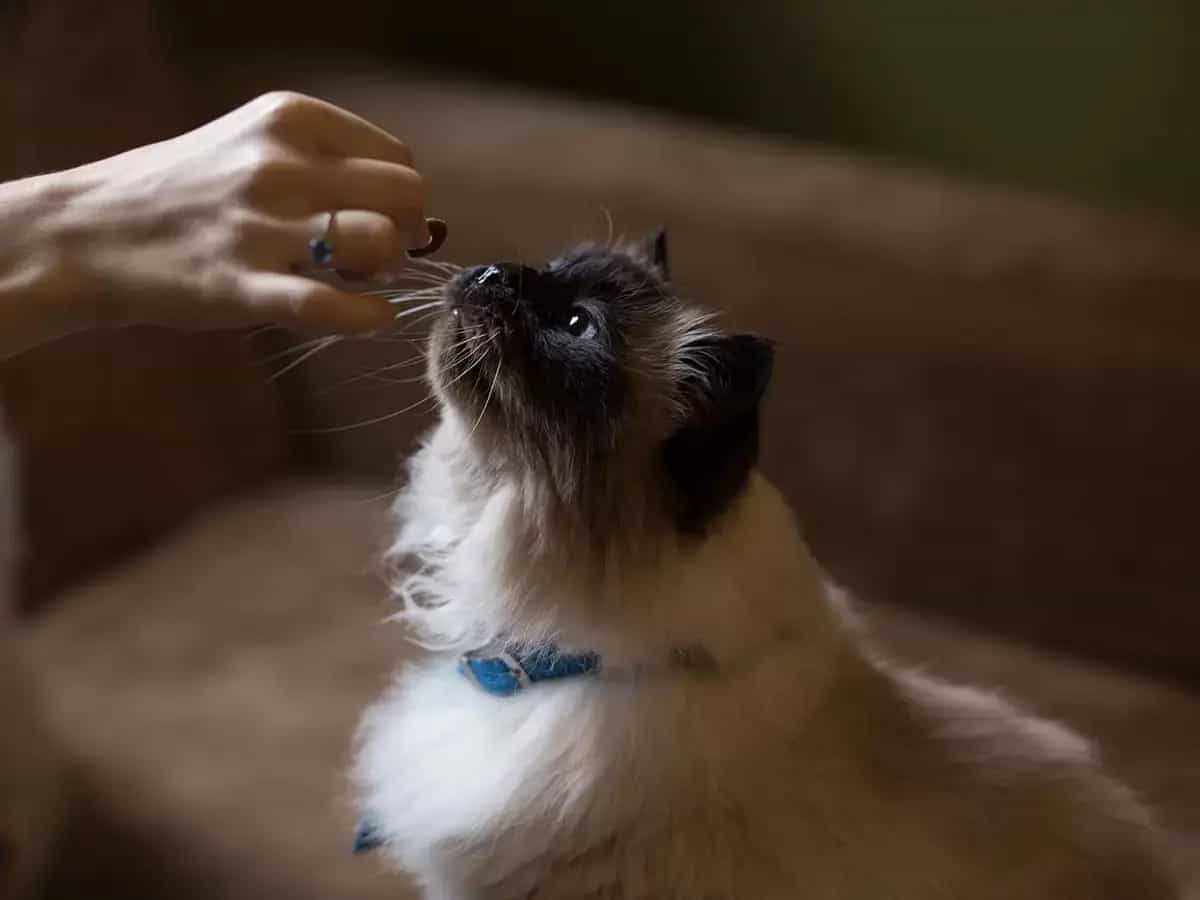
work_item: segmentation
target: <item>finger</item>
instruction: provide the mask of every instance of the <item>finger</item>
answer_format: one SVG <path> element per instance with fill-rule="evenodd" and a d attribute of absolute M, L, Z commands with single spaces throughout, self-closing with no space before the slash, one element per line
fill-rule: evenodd
<path fill-rule="evenodd" d="M 403 249 L 420 238 L 399 232 L 392 220 L 383 214 L 367 210 L 337 210 L 331 221 L 329 213 L 322 213 L 286 223 L 281 223 L 278 244 L 277 268 L 285 271 L 311 267 L 314 263 L 310 256 L 309 242 L 324 237 L 332 251 L 334 258 L 327 264 L 341 269 L 368 274 L 383 268 L 394 268 L 397 261 L 404 259 Z"/>
<path fill-rule="evenodd" d="M 317 281 L 303 277 L 265 272 L 249 272 L 241 277 L 239 288 L 253 316 L 263 321 L 323 334 L 372 332 L 388 328 L 394 324 L 394 311 L 388 302 L 377 297 L 349 294 Z"/>
<path fill-rule="evenodd" d="M 376 125 L 348 111 L 327 102 L 316 100 L 321 117 L 321 127 L 316 136 L 318 149 L 324 152 L 341 156 L 371 158 L 403 165 L 412 168 L 414 164 L 414 158 L 410 148 L 402 141 Z"/>
<path fill-rule="evenodd" d="M 399 232 L 411 239 L 413 247 L 423 247 L 430 241 L 430 235 L 424 218 L 425 192 L 423 180 L 417 172 L 408 167 L 364 158 L 351 158 L 320 168 L 314 173 L 312 199 L 315 205 L 311 212 L 345 209 L 375 211 L 390 218 Z"/>
<path fill-rule="evenodd" d="M 269 129 L 285 141 L 334 156 L 371 158 L 411 167 L 414 161 L 412 153 L 404 142 L 372 123 L 338 106 L 316 98 L 292 92 L 276 92 L 259 98 L 255 102 L 258 114 L 262 116 Z"/>

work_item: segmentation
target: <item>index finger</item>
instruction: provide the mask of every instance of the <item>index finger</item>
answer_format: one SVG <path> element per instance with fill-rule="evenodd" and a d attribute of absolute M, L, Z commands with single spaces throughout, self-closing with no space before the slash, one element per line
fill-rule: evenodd
<path fill-rule="evenodd" d="M 414 160 L 410 149 L 404 142 L 365 119 L 329 102 L 302 94 L 282 93 L 274 102 L 271 118 L 284 138 L 308 142 L 313 149 L 324 154 L 348 157 L 365 157 L 412 167 Z"/>

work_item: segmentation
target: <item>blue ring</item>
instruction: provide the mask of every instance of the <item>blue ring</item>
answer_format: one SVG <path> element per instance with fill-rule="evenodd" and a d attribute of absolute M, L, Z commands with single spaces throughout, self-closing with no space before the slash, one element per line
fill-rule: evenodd
<path fill-rule="evenodd" d="M 310 257 L 315 265 L 320 266 L 324 266 L 330 263 L 333 258 L 333 250 L 328 241 L 323 238 L 318 238 L 310 240 L 308 246 Z"/>

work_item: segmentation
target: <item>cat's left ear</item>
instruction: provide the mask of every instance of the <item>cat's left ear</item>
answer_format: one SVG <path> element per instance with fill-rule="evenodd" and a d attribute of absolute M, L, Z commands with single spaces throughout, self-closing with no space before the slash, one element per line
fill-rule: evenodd
<path fill-rule="evenodd" d="M 757 410 L 765 394 L 773 371 L 775 344 L 769 339 L 750 333 L 709 335 L 689 343 L 683 352 L 686 373 L 682 382 L 689 418 L 694 422 L 717 422 Z"/>
<path fill-rule="evenodd" d="M 753 334 L 713 335 L 692 342 L 684 351 L 684 373 L 682 384 L 683 423 L 663 444 L 663 461 L 666 474 L 674 489 L 677 526 L 685 533 L 703 533 L 711 520 L 729 506 L 744 488 L 759 456 L 759 412 L 773 369 L 774 343 Z"/>
<path fill-rule="evenodd" d="M 670 281 L 670 274 L 667 233 L 665 229 L 661 229 L 641 242 L 642 253 L 645 258 L 658 273 L 662 281 Z"/>

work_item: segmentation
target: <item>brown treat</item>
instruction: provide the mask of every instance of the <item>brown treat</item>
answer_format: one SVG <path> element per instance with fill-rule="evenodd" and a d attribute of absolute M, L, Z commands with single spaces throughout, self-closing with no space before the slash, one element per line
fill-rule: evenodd
<path fill-rule="evenodd" d="M 433 254 L 442 246 L 449 232 L 445 221 L 435 218 L 428 218 L 426 222 L 430 233 L 430 241 L 424 248 L 408 250 L 409 257 L 419 258 Z"/>

